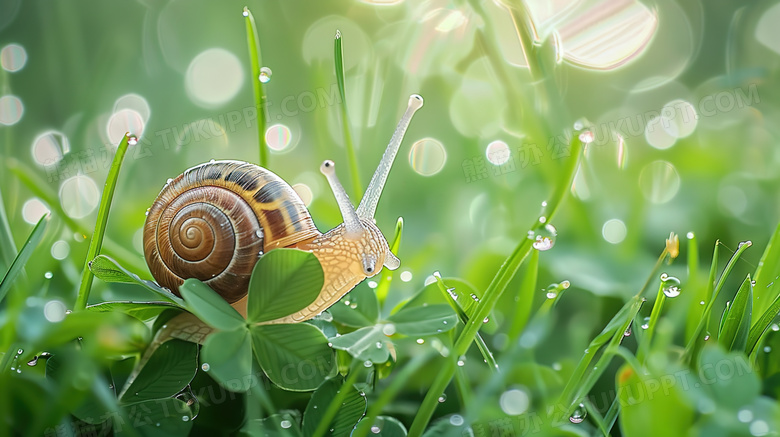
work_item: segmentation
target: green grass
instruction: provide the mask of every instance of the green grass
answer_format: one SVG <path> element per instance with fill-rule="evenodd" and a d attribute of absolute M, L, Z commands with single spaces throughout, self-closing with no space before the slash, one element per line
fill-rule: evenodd
<path fill-rule="evenodd" d="M 532 14 L 518 2 L 506 8 L 473 1 L 434 10 L 406 3 L 393 6 L 311 4 L 305 10 L 282 2 L 247 6 L 243 22 L 216 3 L 185 11 L 172 4 L 155 9 L 140 5 L 113 8 L 91 1 L 89 14 L 41 7 L 38 14 L 21 13 L 5 32 L 28 49 L 28 64 L 18 72 L 0 71 L 1 93 L 19 95 L 26 105 L 22 123 L 1 127 L 2 150 L 0 340 L 0 435 L 46 435 L 71 426 L 105 428 L 118 435 L 278 435 L 283 436 L 376 435 L 375 425 L 392 436 L 496 435 L 583 436 L 754 436 L 780 429 L 780 338 L 776 324 L 780 306 L 779 176 L 770 152 L 778 136 L 768 123 L 780 100 L 764 80 L 778 72 L 772 51 L 751 37 L 767 5 L 722 5 L 703 11 L 702 22 L 735 19 L 727 36 L 731 71 L 716 50 L 701 50 L 669 84 L 644 91 L 635 89 L 649 77 L 671 75 L 679 67 L 652 51 L 668 37 L 676 43 L 663 52 L 672 55 L 689 33 L 711 40 L 710 28 L 667 28 L 668 19 L 686 15 L 671 4 L 657 5 L 661 29 L 643 57 L 609 72 L 572 65 L 570 47 L 555 42 L 548 25 L 530 26 Z M 291 184 L 306 183 L 315 195 L 308 209 L 321 230 L 339 223 L 339 212 L 315 169 L 339 151 L 333 139 L 343 137 L 353 200 L 363 192 L 358 169 L 375 164 L 352 142 L 381 143 L 410 92 L 426 96 L 426 107 L 412 125 L 377 212 L 377 222 L 403 265 L 363 282 L 329 310 L 309 322 L 286 325 L 262 324 L 309 305 L 325 279 L 314 255 L 281 248 L 265 254 L 252 277 L 248 319 L 243 318 L 199 280 L 188 279 L 179 298 L 152 282 L 135 239 L 148 208 L 165 179 L 210 156 L 254 160 L 269 166 L 265 123 L 278 115 L 297 141 L 296 149 L 274 155 L 274 171 Z M 585 153 L 572 120 L 587 115 L 595 132 L 679 98 L 695 105 L 708 96 L 731 96 L 757 82 L 762 102 L 700 118 L 693 132 L 665 150 L 652 147 L 643 132 L 623 137 L 630 155 L 621 168 L 612 142 L 590 145 Z M 53 128 L 64 131 L 72 148 L 60 166 L 73 162 L 103 190 L 97 210 L 83 218 L 69 217 L 57 184 L 45 180 L 50 168 L 36 163 L 28 148 L 41 131 Z M 188 61 L 209 46 L 234 52 L 250 75 L 231 102 L 207 110 L 166 91 L 186 89 Z M 109 165 L 86 170 L 80 156 L 99 144 L 114 100 L 130 90 L 146 98 L 152 109 L 144 136 L 152 145 L 139 151 L 123 140 Z M 209 134 L 178 149 L 166 149 L 158 132 L 209 117 L 226 129 L 226 137 Z M 215 332 L 201 345 L 170 339 L 165 334 L 181 311 L 191 311 Z M 410 164 L 433 163 L 436 153 L 419 149 L 406 162 L 409 145 L 427 137 L 440 142 L 448 155 L 441 172 L 426 177 Z M 671 173 L 647 186 L 641 174 L 657 159 L 675 165 L 680 190 L 665 203 L 655 197 L 674 186 Z M 486 144 L 498 140 L 508 143 L 515 167 L 484 162 Z M 540 252 L 530 239 L 548 223 L 559 229 L 553 248 Z M 39 198 L 52 212 L 38 222 L 21 213 L 28 198 Z M 625 225 L 625 239 L 612 245 L 603 224 L 617 218 Z M 264 57 L 274 61 L 273 87 L 258 81 Z M 680 296 L 666 295 L 662 274 L 680 279 Z M 64 260 L 53 259 L 51 245 L 63 240 L 71 251 Z M 87 45 L 52 50 L 61 34 Z M 140 32 L 125 23 L 152 21 L 157 32 Z M 257 121 L 241 119 L 247 106 L 258 108 Z M 102 420 L 108 417 L 140 426 L 121 428 Z M 124 19 L 108 26 L 103 17 L 119 13 Z M 524 54 L 529 68 L 515 65 L 518 53 Z M 484 179 L 467 180 L 485 164 Z M 667 234 L 688 234 L 682 245 Z M 48 32 L 29 31 L 44 21 Z"/>

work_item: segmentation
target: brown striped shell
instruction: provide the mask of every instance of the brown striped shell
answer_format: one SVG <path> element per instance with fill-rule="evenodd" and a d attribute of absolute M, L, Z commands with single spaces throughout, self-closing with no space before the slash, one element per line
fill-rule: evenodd
<path fill-rule="evenodd" d="M 236 302 L 247 294 L 249 280 L 253 267 L 262 254 L 274 248 L 292 246 L 320 235 L 301 199 L 289 185 L 272 172 L 256 165 L 239 161 L 212 161 L 189 169 L 165 185 L 148 212 L 143 235 L 145 257 L 152 274 L 157 282 L 177 294 L 179 286 L 188 278 L 197 278 L 206 283 L 230 303 Z"/>

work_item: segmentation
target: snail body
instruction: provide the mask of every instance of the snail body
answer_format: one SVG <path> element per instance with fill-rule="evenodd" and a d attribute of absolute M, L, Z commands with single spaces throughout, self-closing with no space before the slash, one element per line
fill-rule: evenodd
<path fill-rule="evenodd" d="M 307 307 L 293 314 L 264 323 L 294 323 L 312 318 L 335 303 L 364 279 L 378 274 L 382 267 L 396 268 L 401 264 L 389 249 L 387 241 L 373 220 L 377 204 L 391 167 L 414 112 L 422 106 L 422 97 L 413 95 L 358 208 L 354 208 L 335 174 L 335 166 L 332 161 L 325 161 L 320 169 L 330 183 L 345 222 L 326 233 L 319 232 L 301 198 L 286 182 L 269 170 L 242 161 L 211 161 L 191 168 L 166 184 L 149 210 L 143 231 L 144 252 L 147 263 L 156 281 L 176 294 L 185 279 L 196 278 L 206 283 L 242 314 L 246 315 L 248 284 L 253 267 L 263 254 L 280 247 L 295 248 L 312 252 L 323 267 L 324 284 L 317 298 Z"/>

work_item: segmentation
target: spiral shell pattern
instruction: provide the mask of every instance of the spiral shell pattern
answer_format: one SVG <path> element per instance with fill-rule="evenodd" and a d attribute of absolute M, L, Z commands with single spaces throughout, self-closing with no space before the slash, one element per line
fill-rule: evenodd
<path fill-rule="evenodd" d="M 265 251 L 278 247 L 286 247 L 320 235 L 302 201 L 292 188 L 272 172 L 255 165 L 238 161 L 214 161 L 191 168 L 165 186 L 149 210 L 144 229 L 144 252 L 148 266 L 157 282 L 177 294 L 179 286 L 188 278 L 196 278 L 206 283 L 230 303 L 240 300 L 247 292 L 250 275 L 255 264 Z"/>

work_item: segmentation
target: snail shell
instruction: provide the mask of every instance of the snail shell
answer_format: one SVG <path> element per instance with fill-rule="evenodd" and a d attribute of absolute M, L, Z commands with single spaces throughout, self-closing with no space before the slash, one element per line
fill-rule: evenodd
<path fill-rule="evenodd" d="M 263 253 L 274 248 L 291 246 L 321 235 L 315 226 L 303 202 L 294 190 L 278 176 L 264 168 L 242 161 L 212 161 L 189 169 L 166 184 L 149 210 L 143 232 L 144 254 L 151 272 L 157 282 L 178 295 L 178 288 L 186 278 L 197 278 L 207 284 L 231 304 L 247 294 L 250 275 L 254 266 Z"/>

